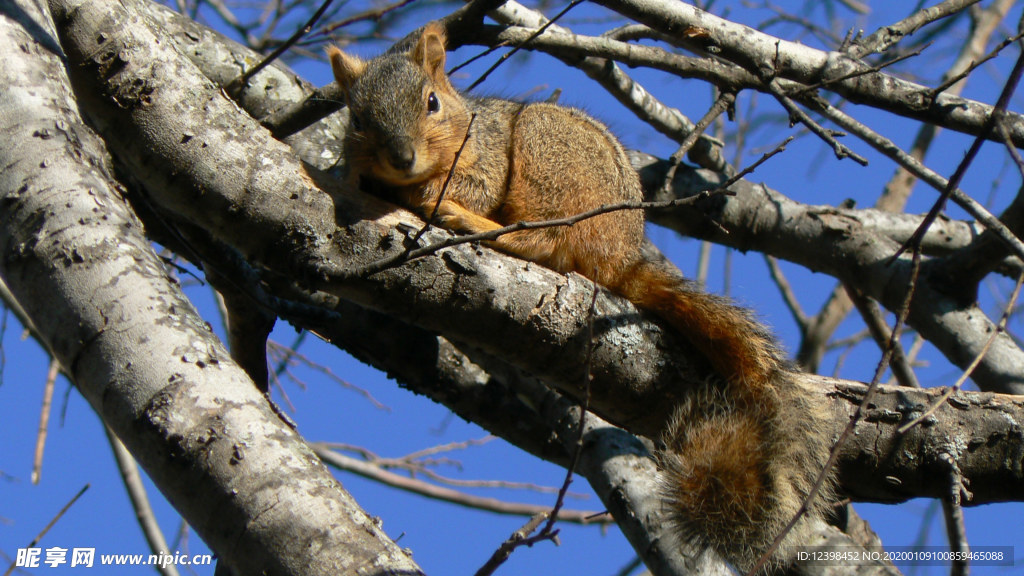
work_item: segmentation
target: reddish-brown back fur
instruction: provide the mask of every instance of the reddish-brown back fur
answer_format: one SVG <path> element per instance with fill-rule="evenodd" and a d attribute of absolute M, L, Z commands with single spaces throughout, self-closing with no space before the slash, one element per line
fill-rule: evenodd
<path fill-rule="evenodd" d="M 501 206 L 492 216 L 500 223 L 547 220 L 578 214 L 604 205 L 643 198 L 635 172 L 622 170 L 628 163 L 625 154 L 603 126 L 579 111 L 549 104 L 532 104 L 525 107 L 519 116 L 511 139 L 508 187 Z M 643 235 L 643 216 L 638 210 L 604 214 L 573 225 L 517 232 L 499 238 L 495 244 L 501 249 L 541 263 L 561 272 L 577 272 L 607 286 L 622 274 L 630 262 L 638 258 Z"/>

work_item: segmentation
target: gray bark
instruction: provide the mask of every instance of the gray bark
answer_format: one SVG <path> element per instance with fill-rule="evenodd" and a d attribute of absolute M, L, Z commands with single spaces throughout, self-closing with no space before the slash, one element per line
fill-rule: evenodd
<path fill-rule="evenodd" d="M 0 43 L 20 57 L 3 59 L 0 70 L 8 85 L 0 102 L 0 132 L 19 146 L 2 146 L 0 222 L 0 273 L 41 337 L 86 399 L 135 456 L 172 504 L 220 555 L 246 574 L 412 574 L 420 571 L 344 491 L 293 429 L 280 420 L 244 373 L 232 363 L 226 351 L 167 274 L 111 174 L 103 144 L 81 120 L 67 81 L 53 22 L 32 3 L 5 3 L 0 28 Z"/>

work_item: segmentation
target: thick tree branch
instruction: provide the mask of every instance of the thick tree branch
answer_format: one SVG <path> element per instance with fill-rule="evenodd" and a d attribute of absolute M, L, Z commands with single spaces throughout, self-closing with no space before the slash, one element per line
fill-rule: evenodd
<path fill-rule="evenodd" d="M 856 433 L 844 447 L 838 468 L 842 479 L 859 473 L 861 480 L 854 483 L 844 481 L 843 486 L 855 500 L 897 502 L 923 495 L 942 499 L 948 492 L 948 469 L 943 461 L 945 453 L 953 457 L 970 483 L 976 500 L 962 502 L 966 506 L 987 502 L 1020 501 L 1024 474 L 1020 447 L 1023 435 L 1020 428 L 1024 399 L 1019 396 L 958 392 L 927 420 L 904 435 L 896 434 L 896 428 L 930 408 L 945 389 L 912 389 L 881 386 L 877 389 L 865 417 L 858 425 Z M 849 415 L 862 399 L 866 386 L 830 381 L 835 386 L 832 395 L 848 400 L 835 406 Z"/>
<path fill-rule="evenodd" d="M 414 563 L 363 513 L 289 427 L 279 420 L 243 373 L 228 360 L 226 352 L 167 276 L 137 220 L 110 182 L 103 145 L 75 114 L 78 107 L 68 87 L 54 26 L 33 2 L 24 2 L 0 22 L 0 44 L 20 56 L 0 62 L 8 96 L 2 100 L 0 133 L 22 145 L 2 147 L 4 171 L 0 175 L 0 254 L 0 270 L 17 301 L 22 304 L 46 346 L 52 350 L 90 404 L 133 453 L 172 503 L 213 548 L 247 573 L 288 574 L 335 574 L 339 570 L 379 569 L 419 573 Z M 312 545 L 321 552 L 313 557 L 304 553 Z M 75 18 L 88 18 L 88 8 L 75 13 Z"/>

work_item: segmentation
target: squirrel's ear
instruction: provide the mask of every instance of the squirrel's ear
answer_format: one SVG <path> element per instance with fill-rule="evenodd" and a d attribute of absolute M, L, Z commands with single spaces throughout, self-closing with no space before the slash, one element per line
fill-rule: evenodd
<path fill-rule="evenodd" d="M 352 85 L 364 72 L 366 68 L 366 62 L 358 57 L 349 55 L 343 52 L 335 46 L 332 45 L 327 47 L 327 53 L 336 80 L 341 88 L 347 93 L 350 89 Z"/>
<path fill-rule="evenodd" d="M 446 56 L 445 50 L 446 36 L 444 29 L 438 22 L 432 21 L 425 26 L 417 43 L 412 53 L 412 59 L 418 65 L 432 78 L 438 81 L 444 78 L 444 68 Z"/>

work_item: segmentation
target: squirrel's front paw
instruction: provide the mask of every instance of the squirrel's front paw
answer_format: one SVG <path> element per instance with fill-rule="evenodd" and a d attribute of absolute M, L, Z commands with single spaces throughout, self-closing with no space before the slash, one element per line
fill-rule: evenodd
<path fill-rule="evenodd" d="M 484 217 L 468 212 L 461 211 L 453 213 L 451 212 L 438 214 L 434 220 L 434 224 L 459 234 L 472 234 L 490 231 L 500 228 L 500 225 Z"/>
<path fill-rule="evenodd" d="M 433 224 L 456 233 L 469 233 L 462 218 L 460 216 L 449 214 L 439 214 L 433 219 Z"/>

